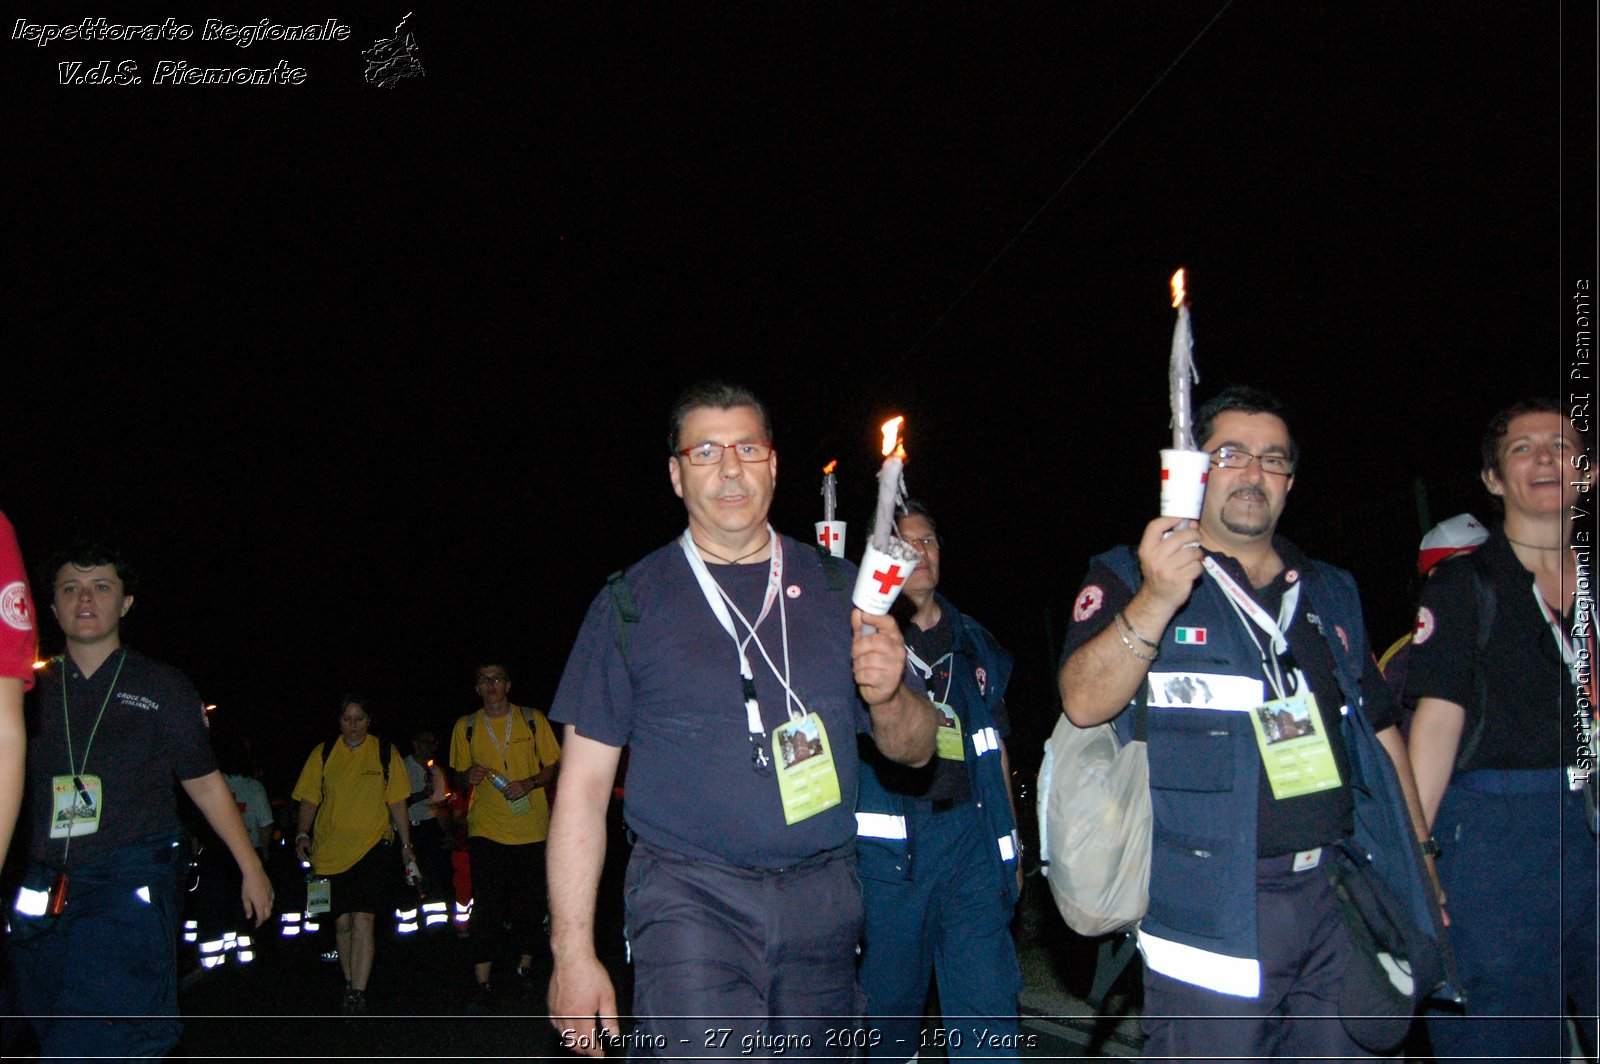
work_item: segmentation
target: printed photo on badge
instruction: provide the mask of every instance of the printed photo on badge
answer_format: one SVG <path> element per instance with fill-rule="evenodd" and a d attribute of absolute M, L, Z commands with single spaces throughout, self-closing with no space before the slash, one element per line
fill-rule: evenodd
<path fill-rule="evenodd" d="M 1267 743 L 1271 744 L 1316 734 L 1315 724 L 1306 705 L 1300 702 L 1292 703 L 1292 710 L 1282 703 L 1276 702 L 1260 706 L 1257 710 Z"/>
<path fill-rule="evenodd" d="M 806 719 L 780 727 L 776 733 L 782 766 L 786 769 L 822 753 L 823 749 L 815 719 L 808 716 Z"/>

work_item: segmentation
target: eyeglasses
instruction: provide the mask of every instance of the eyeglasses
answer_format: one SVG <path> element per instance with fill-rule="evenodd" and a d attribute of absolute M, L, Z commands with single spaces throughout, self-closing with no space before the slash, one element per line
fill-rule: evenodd
<path fill-rule="evenodd" d="M 1243 449 L 1225 446 L 1217 449 L 1212 455 L 1212 465 L 1217 468 L 1232 469 L 1243 469 L 1248 467 L 1252 461 L 1257 462 L 1264 473 L 1282 476 L 1292 475 L 1295 467 L 1288 456 L 1280 454 L 1257 455 Z"/>
<path fill-rule="evenodd" d="M 933 549 L 938 549 L 939 543 L 937 536 L 927 536 L 925 537 L 903 540 L 909 545 L 924 552 Z"/>
<path fill-rule="evenodd" d="M 757 463 L 766 461 L 771 455 L 773 450 L 771 440 L 759 440 L 725 444 L 707 441 L 679 450 L 675 454 L 688 458 L 690 465 L 701 466 L 720 465 L 726 451 L 731 449 L 740 461 L 746 463 Z"/>
<path fill-rule="evenodd" d="M 507 683 L 509 678 L 504 675 L 487 675 L 477 677 L 477 684 L 485 686 L 494 686 Z"/>

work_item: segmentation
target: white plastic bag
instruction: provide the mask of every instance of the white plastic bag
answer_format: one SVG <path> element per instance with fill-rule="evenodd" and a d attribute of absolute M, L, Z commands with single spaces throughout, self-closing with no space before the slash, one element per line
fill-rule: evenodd
<path fill-rule="evenodd" d="M 1148 910 L 1152 823 L 1146 744 L 1141 740 L 1122 745 L 1109 723 L 1080 729 L 1063 715 L 1046 745 L 1037 794 L 1042 862 L 1053 896 L 1068 926 L 1086 936 L 1103 935 L 1133 926 Z"/>

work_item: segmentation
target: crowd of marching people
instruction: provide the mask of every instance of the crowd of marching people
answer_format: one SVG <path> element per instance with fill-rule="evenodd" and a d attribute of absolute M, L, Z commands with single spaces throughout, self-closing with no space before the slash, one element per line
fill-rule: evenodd
<path fill-rule="evenodd" d="M 338 697 L 275 813 L 245 744 L 209 733 L 200 696 L 182 673 L 123 644 L 120 625 L 134 605 L 138 574 L 114 544 L 75 542 L 47 561 L 33 583 L 61 630 L 65 649 L 39 669 L 33 596 L 9 525 L 1 520 L 0 853 L 8 849 L 27 785 L 25 871 L 8 906 L 9 1013 L 30 1018 L 42 1056 L 161 1056 L 179 1037 L 176 976 L 185 939 L 202 971 L 249 963 L 260 951 L 312 936 L 342 984 L 325 1011 L 361 1016 L 391 933 L 460 936 L 466 984 L 480 1008 L 513 985 L 543 996 L 561 1044 L 577 1054 L 748 1055 L 915 1057 L 929 1050 L 923 1015 L 934 986 L 944 1034 L 931 1047 L 949 1056 L 1019 1056 L 1021 973 L 1012 929 L 1028 844 L 1011 787 L 1012 654 L 938 589 L 946 563 L 976 564 L 941 535 L 935 510 L 913 500 L 896 511 L 892 535 L 911 571 L 857 566 L 767 523 L 778 467 L 774 429 L 759 398 L 737 385 L 705 381 L 682 394 L 668 419 L 668 483 L 687 511 L 681 535 L 607 580 L 594 597 L 548 712 L 515 703 L 506 664 L 488 659 L 470 673 L 476 708 L 457 717 L 445 742 L 427 725 L 392 735 L 365 694 Z M 1416 629 L 1377 660 L 1352 575 L 1303 553 L 1277 531 L 1302 458 L 1287 410 L 1273 395 L 1235 385 L 1197 412 L 1194 441 L 1210 458 L 1197 517 L 1162 513 L 1087 564 L 1059 661 L 1060 708 L 1071 723 L 1146 744 L 1150 801 L 1147 905 L 1129 926 L 1143 960 L 1144 1055 L 1153 1059 L 1386 1059 L 1406 1051 L 1516 1061 L 1595 1053 L 1597 920 L 1593 636 L 1587 427 L 1541 399 L 1508 405 L 1487 424 L 1477 465 L 1496 520 L 1453 517 L 1423 537 Z M 596 942 L 597 899 L 623 751 L 629 760 L 623 900 L 633 997 L 625 1009 Z M 869 613 L 851 600 L 858 577 L 904 587 L 895 610 Z"/>

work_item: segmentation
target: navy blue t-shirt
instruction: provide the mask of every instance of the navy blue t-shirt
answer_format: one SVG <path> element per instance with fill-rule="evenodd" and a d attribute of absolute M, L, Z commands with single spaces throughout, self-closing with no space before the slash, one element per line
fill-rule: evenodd
<path fill-rule="evenodd" d="M 180 832 L 173 782 L 201 778 L 216 770 L 200 696 L 182 672 L 125 648 L 113 654 L 87 679 L 69 656 L 58 660 L 41 673 L 34 694 L 34 732 L 29 737 L 28 772 L 33 861 L 59 868 L 64 858 L 74 865 L 95 861 L 138 839 Z M 73 836 L 69 852 L 66 839 L 51 839 L 52 778 L 75 770 L 102 778 L 102 821 L 94 834 Z M 71 760 L 66 729 L 71 724 Z"/>
<path fill-rule="evenodd" d="M 785 666 L 785 629 L 791 688 L 824 725 L 840 785 L 840 804 L 787 826 L 773 765 L 759 771 L 753 766 L 737 650 L 706 601 L 677 540 L 654 552 L 627 571 L 626 580 L 641 617 L 629 627 L 626 660 L 621 647 L 622 625 L 609 587 L 594 598 L 567 664 L 549 716 L 597 742 L 630 749 L 625 806 L 627 824 L 640 838 L 669 850 L 751 868 L 778 869 L 852 841 L 859 767 L 855 733 L 871 731 L 871 719 L 853 681 L 849 594 L 856 568 L 842 561 L 841 590 L 830 590 L 817 550 L 782 536 L 784 566 L 781 592 L 757 634 L 779 671 Z M 708 565 L 711 574 L 751 621 L 759 615 L 770 567 L 766 563 L 742 566 Z M 752 642 L 749 652 L 769 753 L 772 730 L 790 720 L 780 680 Z"/>

